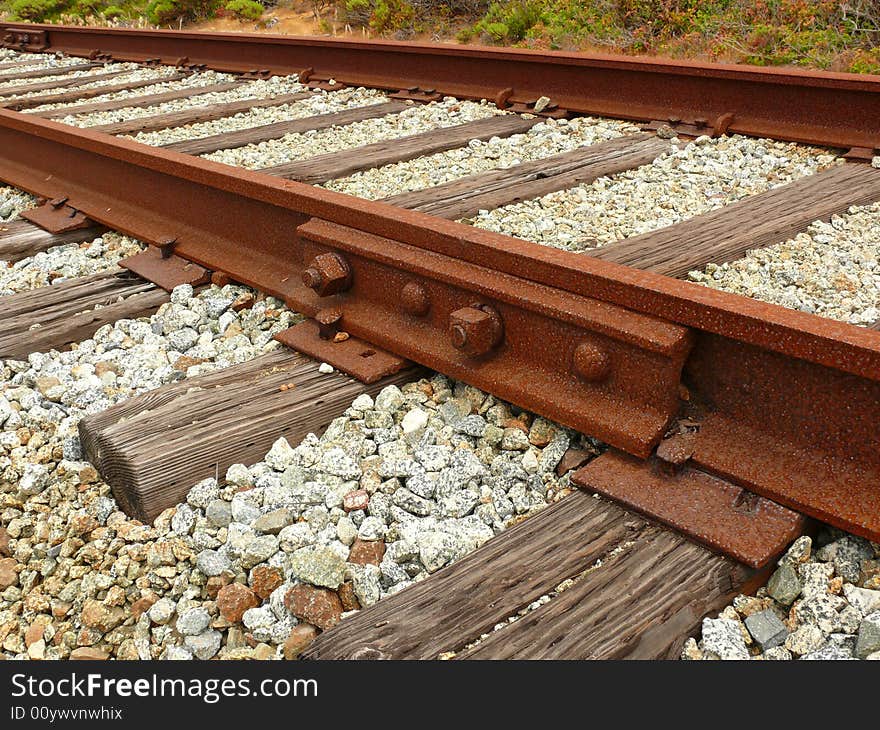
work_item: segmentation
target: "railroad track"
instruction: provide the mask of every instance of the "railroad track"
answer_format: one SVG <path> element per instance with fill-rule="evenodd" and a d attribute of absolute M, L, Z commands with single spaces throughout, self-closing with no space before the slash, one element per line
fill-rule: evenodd
<path fill-rule="evenodd" d="M 705 616 L 764 583 L 788 544 L 822 523 L 847 531 L 866 564 L 847 579 L 870 591 L 880 529 L 880 352 L 875 291 L 871 219 L 880 196 L 877 119 L 880 82 L 870 77 L 397 44 L 17 25 L 5 29 L 0 68 L 0 181 L 12 186 L 0 206 L 0 258 L 11 263 L 1 282 L 6 395 L 0 402 L 13 529 L 5 528 L 7 589 L 36 588 L 43 580 L 17 545 L 36 530 L 41 550 L 71 551 L 69 525 L 96 520 L 73 537 L 100 532 L 114 509 L 89 471 L 66 527 L 39 528 L 30 508 L 88 456 L 124 511 L 113 528 L 128 535 L 146 521 L 147 571 L 74 601 L 61 600 L 53 620 L 86 636 L 46 648 L 49 612 L 29 607 L 30 635 L 11 619 L 4 637 L 15 654 L 270 656 L 275 650 L 314 657 L 674 657 Z M 787 265 L 805 236 L 817 247 L 837 235 L 837 279 L 823 290 Z M 183 596 L 177 564 L 189 561 L 203 590 Z M 59 420 L 48 436 L 35 436 L 31 407 Z M 837 650 L 824 642 L 794 653 Z"/>

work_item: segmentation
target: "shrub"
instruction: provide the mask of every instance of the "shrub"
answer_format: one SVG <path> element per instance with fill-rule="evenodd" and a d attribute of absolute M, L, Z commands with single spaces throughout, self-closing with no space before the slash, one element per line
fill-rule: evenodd
<path fill-rule="evenodd" d="M 112 5 L 105 8 L 102 13 L 103 17 L 108 20 L 112 20 L 120 18 L 125 16 L 126 12 L 122 7 L 116 5 Z"/>
<path fill-rule="evenodd" d="M 261 3 L 254 0 L 230 0 L 225 6 L 225 10 L 236 17 L 242 20 L 259 20 L 263 13 L 265 8 Z"/>
<path fill-rule="evenodd" d="M 217 0 L 151 0 L 146 8 L 146 15 L 150 23 L 157 25 L 167 25 L 183 21 L 199 20 L 212 16 L 217 6 Z"/>
<path fill-rule="evenodd" d="M 342 21 L 351 25 L 367 26 L 380 33 L 394 32 L 404 30 L 409 31 L 414 29 L 417 15 L 415 6 L 408 0 L 342 0 Z M 421 18 L 425 20 L 424 14 L 420 12 Z"/>
<path fill-rule="evenodd" d="M 41 22 L 60 12 L 64 9 L 64 2 L 61 0 L 14 0 L 10 8 L 13 16 L 18 19 L 36 22 Z"/>
<path fill-rule="evenodd" d="M 496 2 L 491 4 L 482 19 L 473 28 L 478 33 L 482 33 L 495 43 L 506 42 L 519 42 L 525 38 L 529 30 L 542 21 L 543 4 L 535 0 L 517 0 L 513 2 Z"/>

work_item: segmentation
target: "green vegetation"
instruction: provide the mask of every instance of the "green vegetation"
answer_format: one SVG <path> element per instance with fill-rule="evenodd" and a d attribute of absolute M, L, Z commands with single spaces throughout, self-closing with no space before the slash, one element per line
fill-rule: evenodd
<path fill-rule="evenodd" d="M 476 1 L 457 3 L 468 7 L 451 8 L 456 3 L 442 0 L 340 0 L 350 23 L 357 23 L 385 34 L 431 33 L 454 18 L 458 41 L 550 49 L 602 50 L 617 53 L 646 54 L 770 65 L 792 64 L 829 69 L 880 73 L 880 3 L 875 0 L 619 0 L 499 0 L 489 3 Z"/>
<path fill-rule="evenodd" d="M 262 4 L 253 0 L 229 0 L 224 7 L 227 13 L 242 20 L 259 20 L 265 9 Z"/>
<path fill-rule="evenodd" d="M 601 50 L 616 53 L 645 54 L 769 65 L 790 64 L 863 73 L 880 73 L 880 0 L 302 0 L 285 2 L 311 9 L 320 28 L 328 32 L 341 26 L 369 29 L 375 35 L 397 38 L 420 36 L 433 41 L 457 36 L 459 41 L 549 49 Z M 175 26 L 220 15 L 258 22 L 268 4 L 253 0 L 0 0 L 0 17 L 36 21 Z"/>
<path fill-rule="evenodd" d="M 137 25 L 171 26 L 178 27 L 184 24 L 222 15 L 250 21 L 258 20 L 264 12 L 265 6 L 255 0 L 199 0 L 0 0 L 0 17 L 6 16 L 14 20 L 84 24 Z"/>

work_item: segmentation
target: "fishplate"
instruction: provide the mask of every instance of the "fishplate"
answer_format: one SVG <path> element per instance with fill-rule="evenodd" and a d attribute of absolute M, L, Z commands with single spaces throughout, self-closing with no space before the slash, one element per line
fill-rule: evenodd
<path fill-rule="evenodd" d="M 678 410 L 681 371 L 693 341 L 690 329 L 614 305 L 567 292 L 351 228 L 314 219 L 298 228 L 303 285 L 291 298 L 290 305 L 315 317 L 332 310 L 336 329 L 421 364 L 429 366 L 642 457 L 649 454 Z M 331 347 L 321 356 L 334 365 Z"/>
<path fill-rule="evenodd" d="M 42 30 L 25 30 L 8 27 L 3 30 L 3 47 L 20 51 L 35 52 L 45 50 L 48 46 L 48 42 L 46 32 Z"/>

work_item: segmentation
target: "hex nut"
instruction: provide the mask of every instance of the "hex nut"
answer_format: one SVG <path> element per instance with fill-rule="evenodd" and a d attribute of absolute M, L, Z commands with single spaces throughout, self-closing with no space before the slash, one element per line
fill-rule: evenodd
<path fill-rule="evenodd" d="M 495 309 L 487 305 L 475 305 L 456 310 L 450 314 L 449 327 L 450 340 L 453 346 L 471 356 L 479 356 L 486 355 L 503 342 L 503 323 L 500 316 Z"/>
<path fill-rule="evenodd" d="M 351 287 L 352 274 L 350 266 L 343 256 L 335 252 L 328 252 L 316 256 L 302 273 L 302 280 L 305 285 L 313 290 L 320 296 L 331 296 L 346 290 Z"/>

